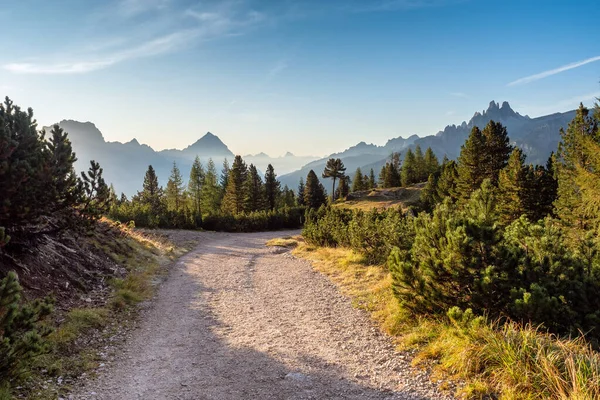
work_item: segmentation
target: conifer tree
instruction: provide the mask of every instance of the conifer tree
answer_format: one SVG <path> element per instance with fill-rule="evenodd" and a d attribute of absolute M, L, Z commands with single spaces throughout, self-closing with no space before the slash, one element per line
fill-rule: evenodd
<path fill-rule="evenodd" d="M 414 154 L 415 160 L 415 182 L 414 183 L 426 181 L 429 175 L 426 168 L 424 156 L 420 145 L 416 145 Z"/>
<path fill-rule="evenodd" d="M 375 189 L 377 186 L 377 184 L 373 168 L 370 169 L 369 178 L 369 189 Z"/>
<path fill-rule="evenodd" d="M 381 169 L 379 174 L 378 181 L 379 181 L 378 186 L 382 188 L 384 188 L 389 187 L 385 184 L 388 182 L 387 173 L 389 169 L 388 167 L 389 163 L 386 163 Z"/>
<path fill-rule="evenodd" d="M 266 173 L 265 174 L 265 189 L 267 204 L 269 210 L 274 210 L 276 206 L 277 199 L 280 194 L 280 183 L 277 179 L 273 166 L 270 164 L 268 164 Z"/>
<path fill-rule="evenodd" d="M 336 195 L 335 198 L 338 199 L 343 199 L 347 197 L 350 191 L 349 177 L 345 176 L 340 178 L 338 187 L 336 191 Z"/>
<path fill-rule="evenodd" d="M 229 175 L 227 179 L 227 185 L 225 195 L 223 199 L 222 207 L 223 211 L 234 214 L 238 214 L 244 211 L 246 197 L 245 184 L 247 177 L 247 166 L 241 156 L 237 155 L 229 171 Z"/>
<path fill-rule="evenodd" d="M 424 210 L 428 212 L 431 212 L 437 203 L 438 204 L 442 199 L 438 195 L 438 181 L 439 179 L 438 174 L 430 174 L 427 183 L 421 192 L 419 200 Z"/>
<path fill-rule="evenodd" d="M 353 179 L 351 191 L 353 192 L 360 191 L 367 189 L 368 182 L 365 182 L 360 166 L 356 171 Z"/>
<path fill-rule="evenodd" d="M 407 186 L 417 182 L 419 177 L 418 178 L 418 173 L 416 159 L 415 155 L 409 147 L 406 153 L 402 164 L 401 177 L 402 186 Z"/>
<path fill-rule="evenodd" d="M 221 197 L 223 197 L 226 191 L 228 184 L 229 175 L 230 171 L 230 166 L 228 160 L 225 158 L 222 165 L 222 171 L 221 169 L 220 179 L 219 183 L 222 191 L 222 193 Z"/>
<path fill-rule="evenodd" d="M 307 176 L 306 183 L 304 191 L 304 201 L 305 205 L 309 208 L 318 208 L 322 205 L 327 203 L 327 199 L 325 194 L 325 190 L 314 171 L 310 170 Z"/>
<path fill-rule="evenodd" d="M 167 209 L 171 211 L 178 211 L 183 208 L 184 190 L 184 186 L 182 177 L 180 171 L 175 162 L 174 161 L 170 177 L 167 184 L 166 191 L 166 195 Z"/>
<path fill-rule="evenodd" d="M 153 167 L 149 165 L 144 178 L 143 186 L 143 190 L 137 193 L 141 203 L 150 205 L 151 211 L 154 215 L 158 215 L 161 211 L 163 194 L 163 189 L 159 185 L 157 176 Z"/>
<path fill-rule="evenodd" d="M 108 210 L 110 194 L 109 188 L 102 177 L 103 173 L 103 170 L 97 162 L 91 159 L 89 171 L 81 173 L 82 179 L 83 201 L 80 208 L 80 212 L 84 219 L 89 223 L 93 222 L 101 218 Z"/>
<path fill-rule="evenodd" d="M 457 166 L 456 193 L 457 198 L 463 202 L 469 199 L 472 193 L 480 187 L 485 177 L 483 166 L 485 150 L 485 140 L 479 128 L 474 126 L 468 138 L 462 147 L 458 160 Z"/>
<path fill-rule="evenodd" d="M 553 152 L 548 159 L 545 167 L 537 166 L 535 172 L 535 179 L 534 188 L 529 193 L 529 204 L 535 204 L 534 207 L 527 207 L 529 211 L 530 209 L 532 221 L 536 221 L 549 215 L 554 216 L 554 203 L 557 198 L 558 182 L 556 177 L 556 173 L 554 165 L 554 160 L 555 156 Z"/>
<path fill-rule="evenodd" d="M 594 184 L 598 178 L 598 172 L 593 170 L 596 165 L 599 137 L 597 120 L 591 116 L 587 108 L 580 104 L 575 116 L 569 125 L 566 131 L 561 130 L 561 141 L 558 149 L 556 166 L 558 181 L 558 198 L 555 204 L 557 214 L 567 226 L 584 230 L 591 228 L 590 217 L 598 218 L 593 214 L 594 206 Z"/>
<path fill-rule="evenodd" d="M 82 193 L 74 168 L 74 164 L 77 159 L 72 149 L 71 143 L 63 129 L 56 125 L 54 125 L 51 132 L 51 136 L 48 142 L 48 150 L 50 154 L 48 178 L 52 181 L 46 186 L 47 194 L 47 201 L 51 212 L 60 212 L 63 210 L 70 209 L 77 204 Z"/>
<path fill-rule="evenodd" d="M 281 189 L 281 194 L 282 195 L 278 196 L 280 201 L 281 207 L 286 207 L 290 208 L 295 206 L 296 204 L 296 196 L 293 190 L 289 189 L 289 188 L 286 184 L 282 190 Z"/>
<path fill-rule="evenodd" d="M 197 218 L 202 216 L 202 194 L 204 186 L 205 176 L 205 172 L 201 162 L 198 156 L 196 156 L 190 172 L 190 175 L 188 185 L 188 191 L 191 197 L 192 209 L 193 213 Z"/>
<path fill-rule="evenodd" d="M 525 166 L 525 156 L 520 148 L 516 147 L 511 154 L 507 166 L 500 171 L 498 185 L 498 211 L 500 216 L 499 220 L 503 225 L 507 225 L 521 217 L 527 211 L 524 203 L 524 199 L 526 195 L 528 181 L 533 180 L 533 176 L 529 177 L 527 173 L 530 169 Z"/>
<path fill-rule="evenodd" d="M 245 194 L 244 211 L 249 212 L 260 211 L 265 209 L 265 192 L 262 180 L 256 168 L 253 164 L 249 165 L 244 190 Z"/>
<path fill-rule="evenodd" d="M 330 158 L 327 162 L 324 170 L 322 176 L 324 178 L 332 178 L 332 201 L 335 200 L 335 186 L 336 180 L 345 177 L 345 173 L 346 169 L 341 159 L 337 158 L 337 159 Z"/>
<path fill-rule="evenodd" d="M 296 201 L 298 206 L 302 206 L 306 205 L 304 199 L 305 187 L 303 178 L 301 176 L 299 183 L 297 193 L 297 199 Z"/>
<path fill-rule="evenodd" d="M 425 172 L 428 176 L 435 173 L 439 170 L 440 166 L 438 159 L 435 155 L 431 147 L 428 147 L 425 153 L 424 160 L 425 168 Z"/>
<path fill-rule="evenodd" d="M 212 159 L 209 159 L 203 181 L 202 185 L 201 200 L 201 206 L 204 212 L 213 213 L 213 214 L 219 211 L 221 204 L 221 190 L 218 183 L 217 173 L 215 165 Z"/>
<path fill-rule="evenodd" d="M 506 128 L 501 123 L 490 121 L 482 131 L 484 146 L 482 165 L 480 167 L 481 172 L 485 178 L 489 179 L 493 185 L 497 186 L 500 171 L 506 166 L 512 150 Z"/>
<path fill-rule="evenodd" d="M 458 197 L 457 194 L 456 184 L 458 179 L 458 174 L 457 165 L 454 160 L 449 161 L 445 159 L 441 167 L 441 171 L 440 178 L 436 181 L 437 191 L 437 197 L 441 202 L 444 198 L 449 197 L 452 201 L 456 201 Z"/>

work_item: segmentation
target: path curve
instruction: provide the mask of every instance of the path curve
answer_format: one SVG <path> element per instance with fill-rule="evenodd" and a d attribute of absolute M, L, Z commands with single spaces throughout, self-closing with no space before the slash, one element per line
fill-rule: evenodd
<path fill-rule="evenodd" d="M 411 368 L 407 356 L 395 352 L 391 339 L 378 330 L 365 312 L 352 308 L 350 300 L 342 295 L 326 277 L 315 271 L 307 261 L 295 258 L 283 249 L 264 247 L 268 239 L 289 234 L 285 232 L 244 234 L 207 233 L 196 248 L 176 262 L 150 308 L 142 315 L 140 324 L 124 347 L 123 355 L 106 371 L 70 397 L 74 399 L 141 399 L 150 400 L 179 399 L 183 400 L 212 399 L 445 399 L 422 372 Z"/>

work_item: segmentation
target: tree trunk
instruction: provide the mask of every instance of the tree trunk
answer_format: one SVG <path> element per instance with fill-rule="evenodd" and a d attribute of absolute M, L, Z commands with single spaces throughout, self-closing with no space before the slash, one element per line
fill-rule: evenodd
<path fill-rule="evenodd" d="M 331 197 L 332 199 L 332 204 L 335 200 L 335 184 L 336 178 L 334 175 L 333 180 L 333 185 Z"/>

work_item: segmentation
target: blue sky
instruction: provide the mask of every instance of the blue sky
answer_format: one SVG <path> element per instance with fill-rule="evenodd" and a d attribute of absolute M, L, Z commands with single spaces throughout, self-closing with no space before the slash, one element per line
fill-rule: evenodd
<path fill-rule="evenodd" d="M 218 135 L 237 154 L 265 152 L 274 156 L 289 152 L 322 155 L 343 149 L 362 141 L 384 144 L 390 137 L 434 134 L 448 124 L 467 121 L 475 111 L 485 109 L 490 100 L 508 101 L 517 112 L 534 116 L 573 109 L 582 101 L 589 106 L 600 93 L 600 52 L 598 26 L 600 11 L 596 0 L 569 1 L 405 0 L 208 1 L 176 0 L 22 0 L 0 8 L 0 24 L 4 29 L 0 59 L 0 94 L 10 96 L 20 106 L 33 107 L 39 123 L 45 125 L 64 119 L 93 121 L 109 140 L 127 141 L 134 138 L 157 149 L 186 147 L 208 130 Z"/>

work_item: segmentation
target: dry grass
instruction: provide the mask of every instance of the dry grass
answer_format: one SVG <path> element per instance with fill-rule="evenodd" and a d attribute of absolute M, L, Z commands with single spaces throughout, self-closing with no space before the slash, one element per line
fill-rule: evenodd
<path fill-rule="evenodd" d="M 374 189 L 369 192 L 361 193 L 360 198 L 356 199 L 350 199 L 346 201 L 335 203 L 334 207 L 363 210 L 368 211 L 372 209 L 385 209 L 393 207 L 400 207 L 404 210 L 418 202 L 423 185 L 419 184 L 410 187 L 402 188 Z"/>
<path fill-rule="evenodd" d="M 459 398 L 474 399 L 526 400 L 539 399 L 564 400 L 584 400 L 600 399 L 600 356 L 583 339 L 571 340 L 563 339 L 544 333 L 533 327 L 511 323 L 503 325 L 488 322 L 481 318 L 474 318 L 460 323 L 447 318 L 432 319 L 411 317 L 401 309 L 391 290 L 391 277 L 383 266 L 365 265 L 363 257 L 348 249 L 315 247 L 307 244 L 300 238 L 296 238 L 297 246 L 293 253 L 297 256 L 310 260 L 316 269 L 328 276 L 339 286 L 341 291 L 351 297 L 357 306 L 370 311 L 383 330 L 396 337 L 400 348 L 417 350 L 413 365 L 433 367 L 433 378 L 462 382 L 456 394 Z"/>
<path fill-rule="evenodd" d="M 266 246 L 279 247 L 292 248 L 297 246 L 298 244 L 298 237 L 293 237 L 287 236 L 285 237 L 272 239 L 266 242 Z"/>

